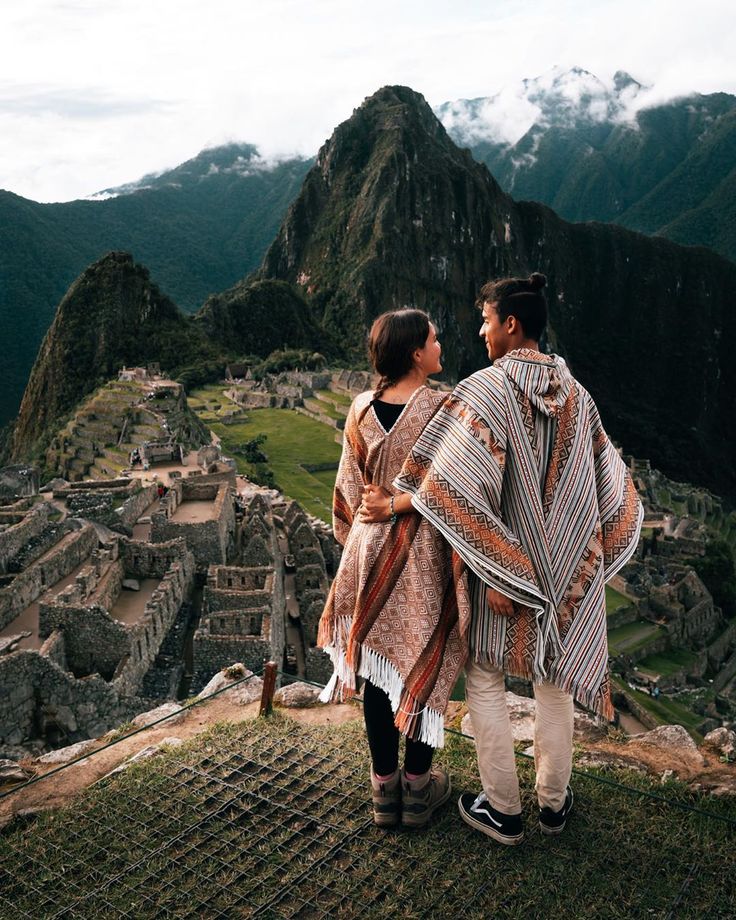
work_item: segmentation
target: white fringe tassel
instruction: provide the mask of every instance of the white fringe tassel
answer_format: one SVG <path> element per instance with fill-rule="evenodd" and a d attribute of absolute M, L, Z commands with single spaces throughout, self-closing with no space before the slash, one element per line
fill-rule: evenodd
<path fill-rule="evenodd" d="M 359 676 L 369 680 L 388 695 L 394 715 L 398 712 L 401 698 L 404 688 L 404 682 L 397 668 L 384 656 L 363 645 L 358 672 Z M 415 739 L 436 748 L 444 747 L 444 718 L 441 712 L 426 706 L 415 715 L 421 715 L 419 736 Z M 416 713 L 404 713 L 411 716 Z"/>
<path fill-rule="evenodd" d="M 404 686 L 404 682 L 398 670 L 386 657 L 363 645 L 361 651 L 358 675 L 368 680 L 387 694 L 394 714 L 398 713 Z M 343 651 L 345 647 L 339 634 L 345 630 L 344 640 L 346 644 L 351 621 L 350 618 L 345 618 L 343 623 L 336 623 L 335 634 L 336 643 L 323 648 L 333 662 L 334 673 L 318 698 L 322 703 L 328 703 L 338 699 L 342 701 L 344 688 L 356 691 L 356 674 L 348 665 Z M 403 712 L 407 715 L 421 716 L 419 733 L 416 739 L 436 748 L 444 747 L 444 714 L 428 706 L 416 713 Z"/>

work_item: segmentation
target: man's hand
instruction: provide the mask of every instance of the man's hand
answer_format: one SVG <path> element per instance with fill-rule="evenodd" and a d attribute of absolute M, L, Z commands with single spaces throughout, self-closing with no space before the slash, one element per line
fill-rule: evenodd
<path fill-rule="evenodd" d="M 489 608 L 493 613 L 503 616 L 509 616 L 514 614 L 514 606 L 511 599 L 490 587 L 487 587 L 487 600 Z"/>
<path fill-rule="evenodd" d="M 361 504 L 358 510 L 358 515 L 361 522 L 366 523 L 375 523 L 388 521 L 391 517 L 390 502 L 390 493 L 384 488 L 374 485 L 367 485 L 363 491 Z"/>

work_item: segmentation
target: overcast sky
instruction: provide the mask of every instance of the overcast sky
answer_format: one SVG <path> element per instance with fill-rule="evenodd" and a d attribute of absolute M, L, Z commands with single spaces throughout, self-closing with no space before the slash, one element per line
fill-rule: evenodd
<path fill-rule="evenodd" d="M 311 155 L 365 97 L 386 83 L 403 83 L 424 94 L 433 107 L 447 100 L 493 95 L 504 87 L 558 66 L 582 66 L 607 82 L 618 68 L 655 87 L 660 99 L 691 92 L 736 91 L 736 21 L 731 0 L 466 0 L 257 0 L 2 0 L 0 7 L 0 187 L 39 201 L 70 200 L 179 164 L 206 147 L 233 140 L 257 143 L 265 155 L 299 152 Z"/>

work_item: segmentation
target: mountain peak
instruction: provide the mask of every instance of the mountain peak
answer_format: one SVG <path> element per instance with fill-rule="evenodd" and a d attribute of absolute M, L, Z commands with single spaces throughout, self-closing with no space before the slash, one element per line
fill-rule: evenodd
<path fill-rule="evenodd" d="M 571 127 L 578 124 L 596 124 L 618 119 L 641 88 L 641 84 L 622 71 L 618 71 L 610 87 L 595 75 L 578 66 L 567 68 L 556 66 L 543 74 L 503 88 L 493 96 L 444 103 L 436 109 L 436 114 L 450 134 L 461 143 L 472 145 L 484 141 L 514 145 L 534 127 Z"/>
<path fill-rule="evenodd" d="M 222 145 L 207 147 L 194 156 L 174 168 L 158 172 L 150 173 L 137 180 L 115 187 L 108 188 L 89 196 L 91 200 L 101 200 L 151 189 L 192 187 L 203 181 L 219 175 L 231 175 L 242 178 L 272 170 L 281 163 L 290 160 L 302 160 L 296 156 L 263 157 L 256 145 L 243 142 L 230 142 Z"/>
<path fill-rule="evenodd" d="M 167 340 L 181 352 L 186 351 L 179 341 L 186 335 L 185 321 L 174 303 L 151 282 L 148 269 L 135 263 L 130 253 L 113 250 L 94 262 L 75 280 L 60 303 L 53 322 L 43 341 L 24 394 L 14 433 L 13 454 L 18 457 L 33 455 L 39 441 L 81 398 L 118 371 L 121 365 L 155 360 L 166 361 Z"/>

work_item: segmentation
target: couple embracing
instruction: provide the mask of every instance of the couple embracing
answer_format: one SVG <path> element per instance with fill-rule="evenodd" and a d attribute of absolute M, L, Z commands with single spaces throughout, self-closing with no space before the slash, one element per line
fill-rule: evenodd
<path fill-rule="evenodd" d="M 423 826 L 452 793 L 449 775 L 432 765 L 434 750 L 443 745 L 444 713 L 455 682 L 465 666 L 467 703 L 473 724 L 482 791 L 461 794 L 457 805 L 465 823 L 506 845 L 523 841 L 521 806 L 510 722 L 505 699 L 504 674 L 532 680 L 536 704 L 534 748 L 539 827 L 548 835 L 562 832 L 572 806 L 573 699 L 607 719 L 613 718 L 606 635 L 605 583 L 628 561 L 637 546 L 643 511 L 626 466 L 607 437 L 592 398 L 572 376 L 562 358 L 540 352 L 539 341 L 547 321 L 544 275 L 534 274 L 527 279 L 509 278 L 485 284 L 480 293 L 481 330 L 492 365 L 470 376 L 447 395 L 428 388 L 427 377 L 441 371 L 441 349 L 434 326 L 421 310 L 400 310 L 381 315 L 369 335 L 369 355 L 380 380 L 377 389 L 357 396 L 349 411 L 334 498 L 334 532 L 345 550 L 320 623 L 318 643 L 332 658 L 335 672 L 322 698 L 350 697 L 363 679 L 364 716 L 372 763 L 371 778 L 374 821 L 381 826 Z M 399 764 L 399 734 L 407 737 L 403 770 Z"/>

